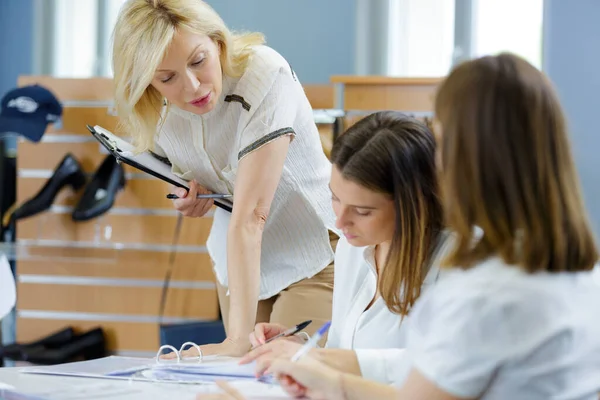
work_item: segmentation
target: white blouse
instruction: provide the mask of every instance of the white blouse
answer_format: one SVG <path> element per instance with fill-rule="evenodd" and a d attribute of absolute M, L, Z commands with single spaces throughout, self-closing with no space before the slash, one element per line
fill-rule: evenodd
<path fill-rule="evenodd" d="M 232 194 L 235 208 L 235 193 L 234 182 L 240 160 L 248 154 L 282 135 L 289 135 L 293 137 L 263 233 L 261 259 L 260 299 L 269 298 L 295 282 L 315 275 L 333 261 L 333 252 L 330 244 L 328 230 L 335 230 L 330 191 L 328 187 L 331 165 L 324 153 L 309 102 L 296 75 L 286 60 L 274 50 L 265 46 L 257 46 L 242 78 L 224 77 L 222 93 L 214 109 L 201 116 L 170 106 L 165 121 L 156 140 L 156 149 L 159 154 L 168 158 L 173 167 L 173 172 L 186 179 L 194 179 L 212 192 Z M 217 207 L 214 214 L 213 223 L 207 243 L 208 251 L 213 261 L 217 279 L 223 286 L 228 286 L 227 267 L 227 232 L 231 214 Z"/>
<path fill-rule="evenodd" d="M 592 272 L 527 274 L 519 268 L 508 265 L 498 258 L 492 258 L 476 267 L 468 270 L 451 270 L 434 288 L 419 299 L 412 312 L 408 327 L 408 339 L 404 375 L 413 367 L 442 389 L 458 397 L 491 399 L 582 399 L 597 400 L 600 389 L 600 295 L 599 266 Z"/>
<path fill-rule="evenodd" d="M 365 310 L 376 294 L 378 277 L 374 257 L 374 246 L 364 247 L 351 246 L 343 236 L 338 243 L 335 256 L 335 272 L 332 317 L 326 348 L 353 349 L 357 356 L 362 376 L 368 379 L 388 384 L 397 383 L 403 376 L 396 370 L 403 355 L 407 337 L 406 323 L 409 318 L 391 312 L 387 307 L 382 297 L 378 297 L 369 309 Z M 426 292 L 440 277 L 440 269 L 436 262 L 440 259 L 443 251 L 437 251 L 432 264 L 424 280 L 421 293 Z M 442 240 L 438 248 L 445 249 L 446 241 Z"/>

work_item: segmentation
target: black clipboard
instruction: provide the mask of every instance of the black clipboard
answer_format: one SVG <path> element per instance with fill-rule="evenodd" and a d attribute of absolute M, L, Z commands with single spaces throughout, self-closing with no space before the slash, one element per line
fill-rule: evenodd
<path fill-rule="evenodd" d="M 97 125 L 93 127 L 89 125 L 85 125 L 94 137 L 119 163 L 124 163 L 170 184 L 189 190 L 188 182 L 181 178 L 175 175 L 171 171 L 171 165 L 160 157 L 151 152 L 145 152 L 138 154 L 133 153 L 134 147 L 128 142 L 118 137 L 107 130 Z M 218 207 L 230 212 L 232 211 L 232 203 L 223 199 L 214 199 L 214 204 Z"/>

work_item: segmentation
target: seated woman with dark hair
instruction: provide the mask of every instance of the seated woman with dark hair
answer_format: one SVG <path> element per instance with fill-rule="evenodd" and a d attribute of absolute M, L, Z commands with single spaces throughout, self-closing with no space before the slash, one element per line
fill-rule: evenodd
<path fill-rule="evenodd" d="M 385 383 L 396 383 L 398 378 L 395 368 L 403 354 L 406 343 L 406 321 L 408 313 L 421 293 L 435 283 L 439 276 L 438 260 L 446 242 L 446 235 L 442 230 L 442 211 L 437 192 L 435 158 L 435 138 L 425 124 L 397 112 L 387 111 L 369 115 L 348 129 L 334 144 L 331 155 L 332 171 L 330 185 L 337 228 L 344 233 L 336 248 L 332 323 L 325 349 L 313 349 L 311 354 L 336 369 Z M 302 345 L 295 341 L 277 340 L 256 348 L 242 359 L 243 363 L 258 359 L 258 374 L 262 374 L 274 357 L 291 356 Z M 271 324 L 258 324 L 250 338 L 252 345 L 258 346 L 288 327 Z"/>

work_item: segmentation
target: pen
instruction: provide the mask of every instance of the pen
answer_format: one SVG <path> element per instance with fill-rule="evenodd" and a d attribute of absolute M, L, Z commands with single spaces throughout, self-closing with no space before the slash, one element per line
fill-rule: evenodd
<path fill-rule="evenodd" d="M 288 337 L 293 335 L 299 332 L 307 327 L 312 321 L 313 320 L 307 320 L 295 326 L 284 331 L 279 334 L 272 337 L 265 341 L 265 344 L 282 337 Z"/>
<path fill-rule="evenodd" d="M 230 198 L 233 196 L 229 194 L 197 194 L 196 198 L 199 199 L 209 198 L 218 199 L 223 199 Z M 167 199 L 179 199 L 178 195 L 172 194 L 167 194 Z"/>
<path fill-rule="evenodd" d="M 291 361 L 294 362 L 298 361 L 302 357 L 312 349 L 317 343 L 325 334 L 331 325 L 331 321 L 328 321 L 292 356 Z"/>

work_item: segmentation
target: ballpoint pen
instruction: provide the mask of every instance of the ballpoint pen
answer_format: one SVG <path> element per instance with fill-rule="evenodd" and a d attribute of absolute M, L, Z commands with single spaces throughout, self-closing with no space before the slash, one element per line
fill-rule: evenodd
<path fill-rule="evenodd" d="M 291 358 L 292 363 L 297 361 L 307 353 L 314 347 L 315 347 L 317 343 L 325 334 L 331 325 L 331 321 L 328 321 L 312 336 L 310 338 Z"/>
<path fill-rule="evenodd" d="M 212 198 L 215 199 L 225 199 L 230 198 L 233 196 L 230 194 L 197 194 L 196 197 L 198 199 Z M 165 197 L 167 197 L 167 199 L 179 199 L 179 196 L 178 196 L 174 194 L 169 194 Z"/>
<path fill-rule="evenodd" d="M 265 344 L 282 337 L 288 337 L 293 335 L 299 332 L 307 327 L 312 321 L 313 320 L 308 320 L 298 324 L 294 327 L 288 329 L 272 337 L 265 341 Z"/>

